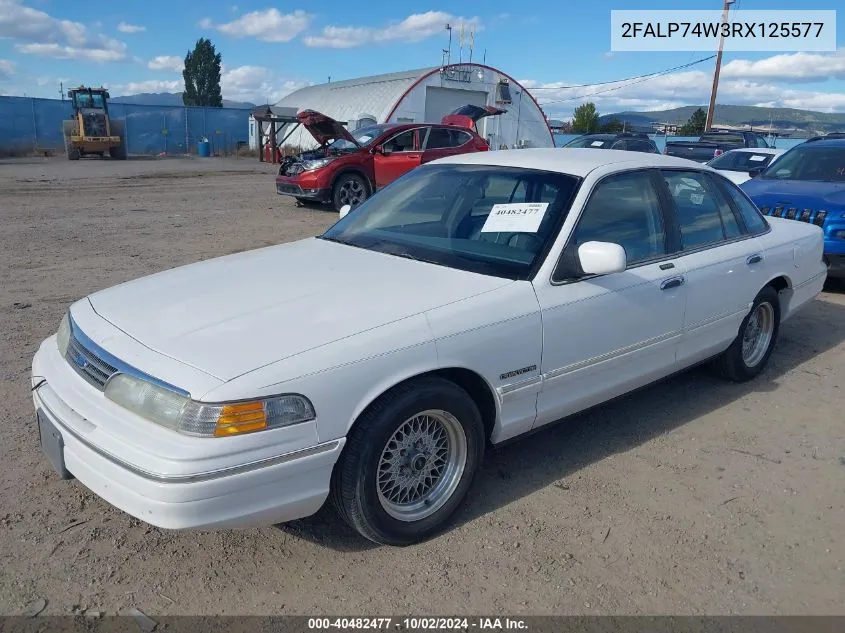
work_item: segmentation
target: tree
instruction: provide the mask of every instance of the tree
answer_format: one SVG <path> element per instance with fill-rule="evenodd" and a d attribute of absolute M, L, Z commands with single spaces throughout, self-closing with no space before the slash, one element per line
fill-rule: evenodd
<path fill-rule="evenodd" d="M 222 99 L 220 83 L 221 77 L 221 54 L 217 53 L 214 46 L 209 39 L 202 38 L 197 41 L 193 52 L 189 51 L 185 57 L 183 75 L 185 86 L 185 90 L 183 94 L 183 103 L 187 106 L 201 106 L 222 107 Z"/>
<path fill-rule="evenodd" d="M 573 132 L 583 134 L 592 133 L 598 130 L 599 126 L 599 115 L 596 110 L 595 106 L 591 101 L 575 108 L 572 128 Z"/>
<path fill-rule="evenodd" d="M 624 130 L 624 124 L 615 118 L 608 121 L 601 125 L 599 129 L 603 133 L 620 133 Z"/>
<path fill-rule="evenodd" d="M 680 135 L 687 136 L 693 136 L 702 134 L 704 131 L 706 123 L 706 114 L 703 108 L 698 108 L 684 125 L 680 127 L 679 131 Z"/>

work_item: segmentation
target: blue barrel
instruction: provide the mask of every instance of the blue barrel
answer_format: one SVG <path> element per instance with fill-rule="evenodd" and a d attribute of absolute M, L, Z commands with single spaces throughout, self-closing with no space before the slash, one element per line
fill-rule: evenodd
<path fill-rule="evenodd" d="M 197 153 L 199 157 L 210 157 L 210 144 L 208 140 L 203 140 L 198 142 L 197 149 Z"/>

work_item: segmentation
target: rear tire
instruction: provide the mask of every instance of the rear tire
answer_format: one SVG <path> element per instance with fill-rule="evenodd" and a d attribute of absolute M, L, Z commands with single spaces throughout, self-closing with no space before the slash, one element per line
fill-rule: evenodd
<path fill-rule="evenodd" d="M 365 201 L 369 196 L 369 187 L 364 178 L 356 174 L 342 174 L 334 184 L 332 195 L 332 201 L 334 210 L 339 212 L 344 205 L 349 204 L 353 209 Z"/>
<path fill-rule="evenodd" d="M 749 313 L 742 322 L 737 336 L 729 348 L 713 361 L 713 368 L 719 376 L 735 382 L 743 382 L 753 379 L 763 371 L 775 346 L 779 331 L 780 319 L 780 304 L 778 292 L 772 286 L 765 286 L 755 299 Z"/>
<path fill-rule="evenodd" d="M 364 412 L 348 434 L 346 446 L 333 472 L 331 494 L 333 502 L 346 522 L 364 537 L 379 544 L 404 546 L 419 542 L 440 530 L 465 498 L 483 458 L 485 443 L 483 422 L 477 406 L 465 391 L 450 381 L 432 376 L 414 380 L 388 391 Z"/>

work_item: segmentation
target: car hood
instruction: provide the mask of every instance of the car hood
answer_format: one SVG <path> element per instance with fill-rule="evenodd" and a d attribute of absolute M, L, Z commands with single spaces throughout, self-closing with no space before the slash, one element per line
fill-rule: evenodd
<path fill-rule="evenodd" d="M 845 183 L 754 178 L 747 181 L 740 186 L 758 206 L 791 206 L 812 208 L 837 207 L 845 206 Z"/>
<path fill-rule="evenodd" d="M 297 118 L 321 146 L 333 140 L 340 139 L 344 139 L 351 142 L 360 147 L 360 145 L 350 133 L 341 123 L 319 112 L 312 110 L 304 110 L 297 114 Z"/>
<path fill-rule="evenodd" d="M 88 300 L 99 315 L 147 347 L 225 381 L 274 362 L 437 307 L 502 287 L 513 281 L 407 259 L 313 238 L 203 261 L 134 280 L 90 295 Z"/>

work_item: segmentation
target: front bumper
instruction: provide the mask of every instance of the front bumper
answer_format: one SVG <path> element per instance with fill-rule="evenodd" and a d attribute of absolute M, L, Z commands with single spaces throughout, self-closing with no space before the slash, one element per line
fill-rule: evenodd
<path fill-rule="evenodd" d="M 313 200 L 319 202 L 329 202 L 331 198 L 331 189 L 323 188 L 304 188 L 298 184 L 291 182 L 286 182 L 277 180 L 276 185 L 277 194 L 281 195 L 290 196 L 303 199 Z"/>
<path fill-rule="evenodd" d="M 231 442 L 232 453 L 224 458 L 206 459 L 199 457 L 203 446 L 219 450 L 223 443 L 238 438 L 189 438 L 173 433 L 173 439 L 183 450 L 155 455 L 146 453 L 138 446 L 122 446 L 108 431 L 126 420 L 117 420 L 108 400 L 80 378 L 59 355 L 53 336 L 43 343 L 32 361 L 33 405 L 52 425 L 61 437 L 60 457 L 66 469 L 84 485 L 111 504 L 133 516 L 150 524 L 167 529 L 204 528 L 239 528 L 274 524 L 308 516 L 320 509 L 328 495 L 332 469 L 345 443 L 344 438 L 271 455 L 260 447 L 268 441 L 258 436 L 269 431 L 253 434 L 252 446 L 243 442 Z"/>

